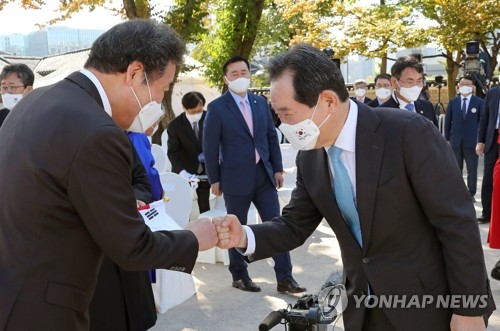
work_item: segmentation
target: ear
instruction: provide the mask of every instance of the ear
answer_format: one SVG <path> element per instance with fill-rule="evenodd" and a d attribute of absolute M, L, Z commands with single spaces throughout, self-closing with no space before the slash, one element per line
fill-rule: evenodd
<path fill-rule="evenodd" d="M 392 76 L 390 81 L 392 86 L 392 87 L 394 90 L 398 90 L 399 87 L 397 83 L 397 78 L 393 77 Z"/>
<path fill-rule="evenodd" d="M 225 75 L 224 77 L 223 75 L 223 80 L 226 85 L 228 85 L 228 80 Z"/>
<path fill-rule="evenodd" d="M 322 103 L 326 103 L 328 106 L 328 110 L 329 112 L 333 112 L 333 110 L 338 108 L 338 106 L 341 102 L 338 96 L 334 91 L 330 90 L 325 90 L 320 93 L 320 97 L 319 102 Z"/>
<path fill-rule="evenodd" d="M 144 80 L 144 66 L 142 62 L 136 61 L 132 61 L 127 68 L 126 75 L 126 84 L 131 86 L 134 81 L 138 81 L 143 82 Z"/>

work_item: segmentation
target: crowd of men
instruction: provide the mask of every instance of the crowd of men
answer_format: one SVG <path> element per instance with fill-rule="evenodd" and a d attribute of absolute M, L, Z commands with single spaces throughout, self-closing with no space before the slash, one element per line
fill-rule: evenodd
<path fill-rule="evenodd" d="M 448 103 L 444 140 L 432 103 L 420 97 L 425 83 L 422 63 L 412 56 L 401 57 L 392 65 L 391 74 L 379 74 L 375 80 L 375 99 L 366 98 L 367 84 L 363 81 L 355 82 L 355 97 L 351 100 L 339 68 L 323 52 L 307 44 L 299 44 L 269 61 L 270 101 L 249 91 L 251 78 L 249 60 L 237 55 L 228 59 L 220 70 L 228 91 L 204 107 L 204 97 L 194 93 L 182 100 L 185 112 L 173 121 L 169 132 L 176 140 L 169 143 L 175 171 L 188 178 L 207 175 L 208 183 L 199 186 L 200 210 L 205 210 L 208 189 L 217 196 L 224 195 L 228 216 L 190 222 L 185 230 L 151 232 L 136 210 L 139 204 L 133 188 L 134 148 L 125 131 L 150 134 L 158 123 L 164 92 L 170 88 L 187 48 L 175 30 L 149 20 L 132 20 L 114 26 L 95 41 L 83 69 L 49 87 L 32 90 L 34 76 L 25 73 L 25 67 L 6 67 L 0 76 L 3 101 L 8 110 L 0 132 L 0 167 L 5 175 L 0 180 L 0 330 L 96 330 L 88 311 L 98 282 L 103 255 L 123 270 L 142 271 L 159 268 L 191 273 L 198 253 L 216 246 L 229 250 L 232 288 L 250 292 L 262 291 L 249 275 L 248 262 L 273 257 L 278 292 L 300 293 L 306 291 L 292 276 L 291 250 L 303 244 L 324 219 L 334 231 L 341 249 L 348 303 L 344 315 L 345 330 L 484 330 L 495 307 L 490 289 L 473 202 L 476 191 L 478 155 L 485 154 L 485 171 L 482 190 L 483 214 L 480 222 L 494 221 L 495 213 L 491 211 L 493 170 L 498 157 L 498 88 L 489 91 L 485 102 L 474 96 L 473 77 L 460 78 L 458 96 Z M 354 295 L 391 295 L 418 296 L 479 296 L 482 304 L 470 305 L 468 298 L 452 307 L 429 306 L 400 309 L 355 306 Z M 277 191 L 283 184 L 283 165 L 270 105 L 281 121 L 279 129 L 298 153 L 296 186 L 289 204 L 280 212 Z M 246 225 L 248 209 L 252 202 L 258 210 L 263 224 Z M 145 331 L 145 326 L 132 327 L 124 315 L 119 328 Z M 189 139 L 190 155 L 180 152 L 183 138 Z M 468 172 L 466 186 L 461 173 L 464 159 Z"/>

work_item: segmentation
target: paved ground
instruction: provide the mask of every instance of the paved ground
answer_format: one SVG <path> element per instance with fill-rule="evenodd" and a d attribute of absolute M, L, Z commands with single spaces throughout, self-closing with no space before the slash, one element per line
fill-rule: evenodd
<path fill-rule="evenodd" d="M 156 326 L 150 331 L 216 331 L 258 330 L 258 325 L 266 316 L 271 311 L 284 308 L 289 304 L 295 303 L 299 295 L 280 294 L 276 290 L 276 282 L 272 265 L 272 259 L 252 263 L 249 268 L 250 275 L 257 284 L 262 288 L 262 292 L 256 293 L 244 292 L 231 287 L 231 277 L 227 267 L 220 263 L 216 264 L 197 263 L 193 273 L 197 290 L 197 294 L 164 314 L 159 315 Z M 342 268 L 337 240 L 329 227 L 323 223 L 303 246 L 298 248 L 291 253 L 294 266 L 294 276 L 300 284 L 307 287 L 309 293 L 317 293 L 321 286 L 333 273 L 339 272 Z M 487 248 L 486 239 L 488 231 L 488 224 L 479 225 L 482 238 L 486 264 L 488 272 L 500 258 L 500 251 Z M 488 330 L 500 331 L 500 313 L 497 311 L 491 316 Z M 496 303 L 500 307 L 500 281 L 491 279 L 491 287 Z M 329 325 L 327 330 L 344 330 L 341 321 L 334 327 Z M 478 193 L 477 197 L 476 210 L 480 216 L 481 206 Z M 284 325 L 277 326 L 272 330 L 285 330 Z M 482 159 L 479 166 L 482 168 Z"/>

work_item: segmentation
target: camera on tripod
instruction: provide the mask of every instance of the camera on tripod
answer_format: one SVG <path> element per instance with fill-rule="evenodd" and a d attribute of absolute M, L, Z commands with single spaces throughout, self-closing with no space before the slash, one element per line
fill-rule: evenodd
<path fill-rule="evenodd" d="M 483 66 L 479 57 L 480 49 L 478 41 L 469 41 L 466 45 L 466 57 L 463 64 L 463 71 L 464 75 L 472 75 L 476 74 L 478 75 L 485 76 L 485 72 Z"/>

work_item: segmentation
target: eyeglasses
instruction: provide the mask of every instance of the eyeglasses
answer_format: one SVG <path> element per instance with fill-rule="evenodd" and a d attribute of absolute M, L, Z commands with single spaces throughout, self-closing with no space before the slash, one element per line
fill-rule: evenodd
<path fill-rule="evenodd" d="M 18 88 L 24 88 L 24 86 L 22 85 L 20 86 L 2 86 L 0 89 L 0 90 L 2 94 L 7 92 L 12 94 L 16 92 Z"/>
<path fill-rule="evenodd" d="M 424 81 L 422 80 L 412 81 L 406 82 L 401 80 L 397 80 L 400 82 L 409 87 L 417 86 L 422 87 L 424 85 Z"/>

